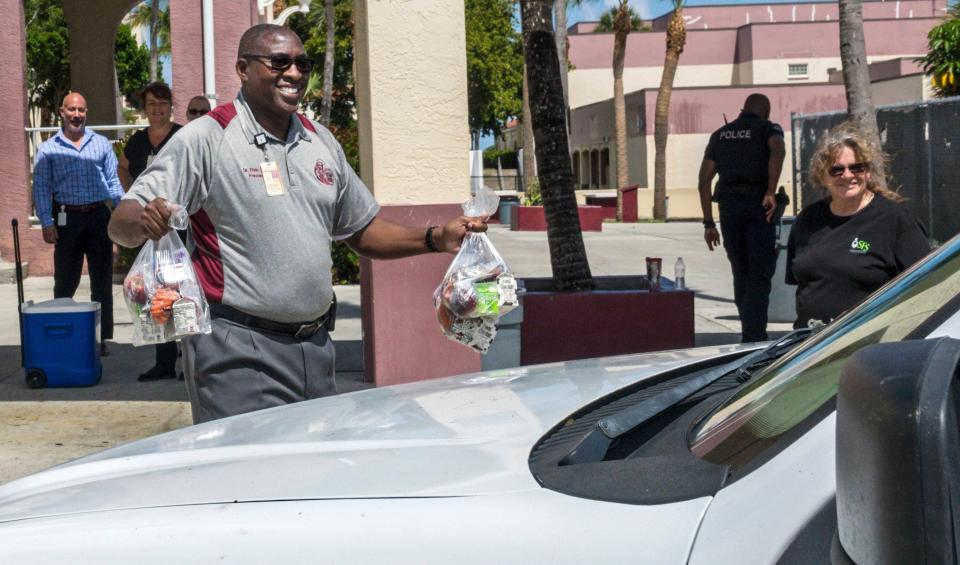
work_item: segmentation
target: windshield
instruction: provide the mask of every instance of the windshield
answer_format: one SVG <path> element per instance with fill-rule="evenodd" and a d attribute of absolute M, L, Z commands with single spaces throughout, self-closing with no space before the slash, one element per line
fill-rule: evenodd
<path fill-rule="evenodd" d="M 912 268 L 880 289 L 855 308 L 759 374 L 701 423 L 691 443 L 692 453 L 711 462 L 739 467 L 834 398 L 842 366 L 849 356 L 867 345 L 902 340 L 960 293 L 960 238 L 955 238 Z"/>

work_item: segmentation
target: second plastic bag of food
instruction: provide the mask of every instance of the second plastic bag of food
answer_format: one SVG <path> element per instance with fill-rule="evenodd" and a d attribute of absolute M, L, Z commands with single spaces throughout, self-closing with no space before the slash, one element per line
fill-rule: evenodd
<path fill-rule="evenodd" d="M 193 268 L 189 254 L 176 232 L 172 229 L 158 241 L 149 240 L 145 242 L 124 281 L 124 297 L 133 322 L 133 345 L 137 346 L 172 341 L 191 334 L 210 333 L 211 327 L 208 305 Z M 188 221 L 185 208 L 175 205 L 169 205 L 172 210 L 170 224 L 172 228 L 185 229 Z"/>
<path fill-rule="evenodd" d="M 486 235 L 482 233 L 468 233 L 463 240 L 461 248 L 448 269 L 440 285 L 434 293 L 434 302 L 439 322 L 446 336 L 485 354 L 496 335 L 496 321 L 517 305 L 516 281 L 506 264 Z M 462 206 L 467 216 L 490 216 L 498 209 L 499 197 L 492 191 L 484 188 Z"/>

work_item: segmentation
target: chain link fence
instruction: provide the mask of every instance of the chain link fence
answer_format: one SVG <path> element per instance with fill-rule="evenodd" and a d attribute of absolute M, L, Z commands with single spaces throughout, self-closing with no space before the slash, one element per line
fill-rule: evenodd
<path fill-rule="evenodd" d="M 890 187 L 897 190 L 927 228 L 931 238 L 937 243 L 943 243 L 960 232 L 960 111 L 960 96 L 928 101 L 877 107 L 877 117 L 883 149 L 890 158 L 887 174 Z M 805 115 L 793 114 L 791 126 L 793 142 L 794 169 L 793 173 L 794 201 L 804 206 L 823 198 L 823 191 L 809 179 L 809 165 L 821 137 L 848 117 L 845 111 Z"/>

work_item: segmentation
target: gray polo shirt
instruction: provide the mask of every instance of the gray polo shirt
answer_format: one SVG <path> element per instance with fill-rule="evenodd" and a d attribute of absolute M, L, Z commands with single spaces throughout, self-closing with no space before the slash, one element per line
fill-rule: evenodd
<path fill-rule="evenodd" d="M 241 95 L 232 103 L 219 106 L 205 116 L 186 124 L 164 147 L 124 197 L 145 204 L 157 196 L 186 206 L 191 217 L 192 263 L 209 302 L 226 304 L 255 316 L 281 322 L 302 322 L 316 319 L 326 312 L 332 299 L 330 239 L 346 239 L 368 225 L 378 213 L 379 205 L 346 161 L 342 148 L 327 129 L 299 114 L 292 116 L 286 140 L 280 140 L 267 133 L 256 121 Z M 282 179 L 284 193 L 270 197 L 261 169 L 264 162 L 275 163 Z"/>

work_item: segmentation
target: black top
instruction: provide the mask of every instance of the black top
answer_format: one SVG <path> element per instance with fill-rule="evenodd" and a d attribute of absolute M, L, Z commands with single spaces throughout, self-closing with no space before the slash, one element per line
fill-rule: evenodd
<path fill-rule="evenodd" d="M 782 128 L 777 124 L 761 118 L 755 114 L 743 110 L 736 120 L 720 128 L 712 134 L 705 152 L 705 157 L 715 162 L 719 178 L 716 187 L 716 196 L 718 200 L 729 194 L 748 195 L 762 197 L 768 186 L 768 174 L 770 151 L 767 143 L 770 137 L 784 135 Z"/>
<path fill-rule="evenodd" d="M 809 320 L 830 321 L 856 304 L 927 254 L 930 250 L 925 229 L 909 208 L 877 195 L 863 210 L 851 216 L 836 216 L 830 210 L 828 197 L 802 209 L 793 226 L 789 238 L 785 282 L 798 286 L 796 296 L 797 318 L 794 327 L 805 327 Z"/>
<path fill-rule="evenodd" d="M 126 145 L 123 152 L 129 163 L 129 169 L 132 179 L 135 180 L 146 168 L 151 156 L 155 156 L 160 150 L 182 126 L 174 122 L 166 137 L 155 147 L 150 143 L 149 136 L 146 128 L 137 131 L 131 136 Z"/>

